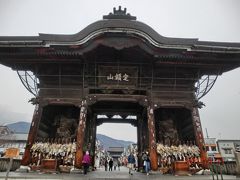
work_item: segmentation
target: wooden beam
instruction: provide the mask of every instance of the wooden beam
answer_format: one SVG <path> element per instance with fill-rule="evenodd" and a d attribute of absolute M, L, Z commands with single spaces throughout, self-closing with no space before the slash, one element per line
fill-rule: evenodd
<path fill-rule="evenodd" d="M 96 124 L 99 125 L 103 123 L 125 123 L 132 124 L 135 128 L 137 125 L 137 120 L 135 119 L 121 119 L 107 118 L 101 118 L 96 120 Z"/>
<path fill-rule="evenodd" d="M 133 109 L 126 108 L 120 109 L 118 107 L 118 109 L 111 107 L 107 108 L 94 108 L 94 113 L 99 114 L 114 115 L 136 115 L 141 112 L 140 111 L 140 110 L 135 108 Z"/>

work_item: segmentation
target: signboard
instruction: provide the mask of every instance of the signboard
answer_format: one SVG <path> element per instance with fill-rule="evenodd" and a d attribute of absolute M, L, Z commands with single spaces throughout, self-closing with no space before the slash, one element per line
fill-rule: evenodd
<path fill-rule="evenodd" d="M 12 167 L 13 162 L 13 158 L 18 157 L 16 156 L 20 156 L 19 155 L 20 150 L 17 148 L 8 148 L 7 150 L 6 148 L 5 155 L 4 157 L 6 158 L 10 158 L 10 161 L 8 166 L 7 171 L 5 178 L 5 180 L 8 179 L 9 174 L 10 170 Z"/>
<path fill-rule="evenodd" d="M 99 66 L 98 69 L 98 85 L 99 87 L 116 88 L 134 88 L 137 86 L 138 78 L 138 68 L 134 66 Z"/>
<path fill-rule="evenodd" d="M 9 158 L 13 158 L 19 156 L 19 154 L 20 150 L 17 148 L 9 148 L 7 149 L 6 149 L 4 157 Z"/>

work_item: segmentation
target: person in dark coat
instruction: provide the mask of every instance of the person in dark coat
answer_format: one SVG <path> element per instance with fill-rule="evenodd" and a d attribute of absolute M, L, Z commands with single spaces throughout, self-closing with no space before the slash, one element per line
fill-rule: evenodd
<path fill-rule="evenodd" d="M 145 172 L 148 174 L 146 175 L 149 175 L 150 167 L 150 158 L 148 152 L 145 152 L 142 157 L 143 163 L 145 164 L 143 164 Z"/>
<path fill-rule="evenodd" d="M 110 158 L 109 165 L 109 171 L 112 171 L 113 164 L 113 160 L 111 159 Z"/>
<path fill-rule="evenodd" d="M 133 169 L 136 161 L 135 162 L 135 158 L 133 154 L 134 153 L 130 153 L 130 155 L 128 157 L 128 162 L 129 174 L 133 175 L 132 172 Z"/>

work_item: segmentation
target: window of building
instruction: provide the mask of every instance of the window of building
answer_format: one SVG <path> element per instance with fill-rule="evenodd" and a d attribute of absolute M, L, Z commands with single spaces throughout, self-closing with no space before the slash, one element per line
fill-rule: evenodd
<path fill-rule="evenodd" d="M 25 148 L 25 143 L 20 143 L 19 146 L 19 148 Z"/>
<path fill-rule="evenodd" d="M 204 147 L 206 148 L 206 151 L 209 151 L 209 146 Z"/>
<path fill-rule="evenodd" d="M 235 144 L 235 148 L 236 152 L 240 152 L 240 144 Z"/>
<path fill-rule="evenodd" d="M 216 146 L 211 146 L 211 150 L 213 151 L 217 151 Z"/>
<path fill-rule="evenodd" d="M 232 154 L 232 150 L 230 149 L 224 149 L 224 153 L 227 154 Z"/>

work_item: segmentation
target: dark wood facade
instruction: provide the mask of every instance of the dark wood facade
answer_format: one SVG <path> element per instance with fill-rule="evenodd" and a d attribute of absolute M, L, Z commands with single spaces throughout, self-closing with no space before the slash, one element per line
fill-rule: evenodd
<path fill-rule="evenodd" d="M 96 136 L 96 126 L 105 122 L 120 122 L 129 123 L 137 127 L 139 153 L 148 150 L 152 161 L 152 167 L 155 171 L 158 166 L 157 162 L 156 141 L 170 144 L 186 141 L 196 142 L 201 150 L 202 159 L 206 161 L 206 154 L 204 150 L 204 142 L 198 110 L 199 100 L 195 93 L 197 89 L 196 84 L 203 75 L 219 75 L 240 66 L 240 44 L 234 43 L 203 42 L 196 39 L 167 38 L 160 35 L 147 25 L 136 20 L 136 18 L 119 9 L 112 14 L 105 16 L 103 20 L 98 21 L 88 26 L 77 34 L 71 35 L 61 35 L 41 34 L 35 37 L 0 37 L 0 63 L 19 71 L 31 71 L 35 77 L 31 76 L 34 83 L 36 94 L 29 84 L 25 82 L 25 87 L 37 96 L 34 100 L 36 106 L 28 139 L 28 143 L 22 164 L 26 165 L 30 163 L 30 149 L 34 141 L 49 138 L 61 138 L 68 137 L 77 141 L 76 166 L 80 167 L 84 149 L 94 150 Z M 60 124 L 64 121 L 68 121 L 69 132 L 62 133 Z M 106 115 L 106 118 L 98 118 L 98 115 Z M 112 117 L 115 115 L 121 115 L 119 119 Z M 138 118 L 126 118 L 131 115 Z M 25 80 L 29 74 L 25 73 Z"/>

